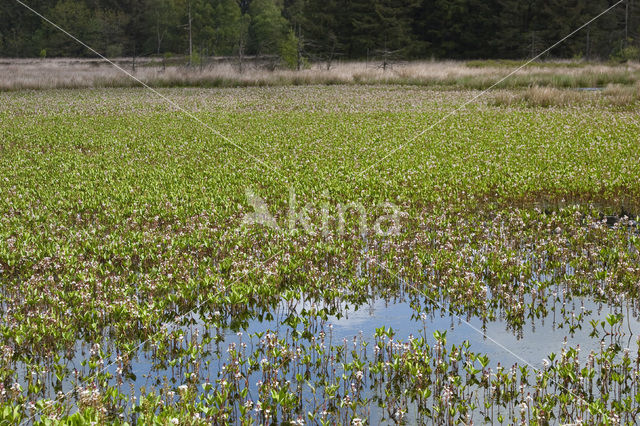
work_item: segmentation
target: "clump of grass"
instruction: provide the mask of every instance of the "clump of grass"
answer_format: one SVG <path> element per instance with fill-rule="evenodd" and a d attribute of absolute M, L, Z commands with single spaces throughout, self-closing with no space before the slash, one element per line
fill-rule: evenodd
<path fill-rule="evenodd" d="M 557 106 L 566 106 L 572 104 L 590 102 L 593 98 L 588 94 L 580 93 L 573 91 L 566 90 L 549 87 L 534 86 L 524 91 L 517 92 L 509 91 L 501 91 L 496 93 L 490 103 L 496 106 L 510 106 L 523 105 L 529 107 L 540 107 L 545 108 Z"/>
<path fill-rule="evenodd" d="M 640 84 L 631 87 L 613 84 L 608 86 L 604 89 L 603 94 L 606 103 L 613 106 L 627 106 L 635 103 L 640 98 Z"/>
<path fill-rule="evenodd" d="M 550 87 L 534 87 L 527 90 L 524 95 L 524 99 L 527 105 L 540 107 L 565 106 L 571 103 L 582 100 L 583 96 L 575 92 L 571 92 L 566 90 L 562 90 Z"/>
<path fill-rule="evenodd" d="M 621 107 L 628 107 L 634 105 L 640 97 L 640 84 L 629 86 L 617 84 L 610 84 L 602 90 L 580 91 L 569 89 L 560 89 L 553 87 L 547 87 L 535 86 L 523 91 L 497 91 L 488 103 L 494 106 L 523 106 L 534 108 L 565 107 L 575 105 L 593 105 L 600 104 L 604 106 Z"/>

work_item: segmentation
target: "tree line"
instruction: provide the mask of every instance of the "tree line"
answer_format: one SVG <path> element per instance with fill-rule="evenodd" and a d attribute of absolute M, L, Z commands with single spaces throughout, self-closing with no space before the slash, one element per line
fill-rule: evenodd
<path fill-rule="evenodd" d="M 536 55 L 613 4 L 617 0 L 24 0 L 33 8 L 72 34 L 108 57 L 188 55 L 190 59 L 205 56 L 273 55 L 284 59 L 289 65 L 301 67 L 307 61 L 332 61 L 338 59 L 392 58 L 396 59 L 429 58 L 471 59 L 476 58 L 524 58 Z M 637 58 L 640 24 L 640 0 L 627 0 L 549 53 L 554 57 L 598 59 L 618 58 L 629 59 Z M 0 1 L 0 57 L 92 56 L 88 50 L 13 0 Z"/>

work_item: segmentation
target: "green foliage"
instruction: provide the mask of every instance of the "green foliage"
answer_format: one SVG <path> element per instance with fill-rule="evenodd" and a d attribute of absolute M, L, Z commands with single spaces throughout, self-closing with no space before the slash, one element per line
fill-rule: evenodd
<path fill-rule="evenodd" d="M 420 2 L 416 0 L 355 0 L 351 4 L 353 32 L 351 42 L 355 53 L 363 57 L 367 51 L 373 54 L 378 50 L 407 51 L 413 42 L 412 25 L 414 17 Z"/>
<path fill-rule="evenodd" d="M 183 19 L 185 20 L 184 28 L 188 30 L 188 16 L 189 4 L 191 8 L 192 30 L 192 41 L 194 51 L 198 51 L 200 55 L 213 55 L 222 56 L 232 55 L 246 39 L 247 29 L 246 18 L 242 16 L 239 6 L 234 0 L 190 0 L 183 5 L 186 11 Z"/>
<path fill-rule="evenodd" d="M 625 63 L 629 61 L 636 61 L 640 60 L 640 48 L 633 44 L 633 40 L 629 40 L 627 46 L 623 47 L 617 51 L 611 56 L 611 60 L 618 63 Z"/>
<path fill-rule="evenodd" d="M 152 52 L 158 55 L 168 51 L 183 52 L 184 46 L 184 30 L 180 28 L 183 11 L 183 6 L 179 0 L 145 0 L 145 10 L 148 12 L 143 15 L 143 26 L 146 37 L 144 44 L 147 51 Z"/>
<path fill-rule="evenodd" d="M 279 53 L 279 48 L 287 38 L 287 21 L 283 16 L 280 8 L 275 0 L 253 0 L 249 8 L 249 14 L 251 17 L 251 23 L 249 29 L 251 36 L 252 44 L 252 48 L 256 53 L 263 54 L 275 54 Z"/>
<path fill-rule="evenodd" d="M 229 55 L 240 51 L 255 54 L 277 54 L 290 29 L 305 42 L 305 56 L 330 62 L 340 56 L 352 58 L 376 57 L 382 50 L 396 52 L 399 57 L 491 58 L 523 59 L 539 53 L 609 7 L 611 3 L 604 0 L 549 1 L 543 2 L 511 0 L 350 0 L 142 0 L 133 2 L 122 0 L 38 0 L 30 4 L 63 28 L 98 50 L 113 55 L 159 55 L 166 51 L 184 55 L 188 50 L 188 9 L 192 12 L 191 24 L 193 48 L 209 55 Z M 89 54 L 63 34 L 16 2 L 0 3 L 0 56 L 38 56 L 41 49 L 49 48 L 49 56 L 83 56 Z M 581 56 L 587 60 L 615 57 L 624 59 L 620 45 L 626 45 L 625 37 L 640 39 L 640 3 L 629 2 L 618 6 L 554 49 L 550 56 L 568 58 Z"/>
<path fill-rule="evenodd" d="M 0 403 L 0 425 L 13 425 L 21 423 L 25 418 L 24 413 L 20 404 L 13 404 L 6 402 L 4 403 Z"/>
<path fill-rule="evenodd" d="M 202 58 L 200 54 L 196 51 L 194 51 L 189 59 L 190 64 L 193 65 L 201 65 L 202 63 Z"/>
<path fill-rule="evenodd" d="M 280 44 L 279 53 L 286 67 L 292 69 L 296 69 L 298 66 L 298 59 L 299 61 L 298 52 L 298 46 L 299 40 L 295 35 L 293 31 L 289 31 L 287 36 Z"/>
<path fill-rule="evenodd" d="M 98 35 L 97 26 L 90 9 L 86 6 L 84 2 L 79 0 L 60 0 L 50 12 L 50 19 L 62 28 L 89 45 L 95 44 L 98 39 Z M 46 47 L 49 51 L 51 56 L 84 56 L 89 54 L 83 46 L 74 42 L 70 42 L 69 37 L 57 29 L 50 26 L 44 27 L 46 43 Z"/>
<path fill-rule="evenodd" d="M 304 37 L 312 42 L 308 50 L 314 55 L 316 60 L 325 60 L 330 62 L 340 55 L 344 54 L 344 49 L 348 45 L 351 32 L 350 14 L 345 13 L 344 6 L 340 0 L 310 0 L 306 2 L 305 13 L 298 23 L 298 28 L 302 27 Z"/>
<path fill-rule="evenodd" d="M 230 55 L 234 53 L 234 50 L 238 48 L 240 43 L 246 36 L 248 29 L 246 22 L 243 18 L 240 8 L 235 0 L 218 0 L 215 10 L 215 35 L 214 52 L 218 55 Z"/>
<path fill-rule="evenodd" d="M 623 301 L 639 297 L 640 240 L 636 224 L 620 213 L 640 211 L 640 157 L 636 113 L 599 108 L 504 109 L 476 103 L 420 140 L 414 137 L 475 93 L 460 91 L 436 92 L 407 87 L 340 87 L 197 90 L 170 89 L 166 92 L 199 109 L 195 114 L 209 126 L 165 110 L 165 103 L 137 89 L 0 93 L 0 301 L 0 423 L 27 422 L 36 409 L 42 424 L 116 424 L 135 418 L 138 424 L 219 424 L 248 422 L 293 423 L 300 414 L 326 424 L 350 424 L 371 414 L 380 424 L 402 416 L 437 424 L 466 423 L 472 414 L 488 422 L 567 422 L 579 415 L 587 424 L 607 423 L 610 417 L 632 422 L 640 405 L 637 390 L 639 369 L 635 352 L 623 352 L 631 322 Z M 344 214 L 344 233 L 333 220 L 328 233 L 241 225 L 249 209 L 245 189 L 256 188 L 280 223 L 286 222 L 292 197 L 287 182 L 295 182 L 298 212 L 305 205 L 313 228 L 322 224 L 317 212 L 357 200 L 367 207 L 367 223 L 387 199 L 407 213 L 399 235 L 382 237 L 371 230 L 360 233 L 357 214 Z M 582 355 L 571 341 L 540 339 L 558 350 L 531 365 L 474 351 L 474 343 L 460 342 L 461 318 L 483 327 L 477 338 L 485 351 L 492 326 L 501 329 L 501 340 L 528 332 L 531 322 L 571 337 L 590 321 L 593 337 L 582 336 Z M 366 315 L 370 332 L 337 338 L 326 321 L 339 322 L 347 304 L 360 314 L 399 300 L 406 305 L 399 327 Z M 250 322 L 260 325 L 250 335 L 236 335 Z M 593 300 L 598 313 L 579 309 L 584 300 Z M 228 139 L 212 136 L 211 128 L 219 129 Z M 74 387 L 64 399 L 56 392 Z"/>
<path fill-rule="evenodd" d="M 191 9 L 192 29 L 192 41 L 194 51 L 199 51 L 204 54 L 207 52 L 213 53 L 216 39 L 216 23 L 215 18 L 216 12 L 212 3 L 208 0 L 188 0 Z M 188 25 L 188 15 L 187 20 L 185 25 Z"/>

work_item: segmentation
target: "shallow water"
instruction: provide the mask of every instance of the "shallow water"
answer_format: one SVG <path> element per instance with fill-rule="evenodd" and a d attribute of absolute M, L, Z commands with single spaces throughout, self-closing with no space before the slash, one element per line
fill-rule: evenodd
<path fill-rule="evenodd" d="M 580 345 L 583 357 L 591 350 L 599 350 L 600 340 L 589 337 L 590 329 L 589 320 L 605 321 L 608 314 L 620 312 L 620 308 L 616 308 L 584 298 L 576 298 L 566 307 L 576 313 L 583 311 L 588 314 L 582 322 L 582 326 L 573 333 L 569 332 L 568 326 L 554 320 L 553 316 L 562 317 L 560 313 L 550 313 L 549 318 L 532 319 L 519 330 L 513 330 L 504 318 L 484 323 L 475 316 L 468 319 L 442 311 L 428 316 L 426 320 L 422 320 L 408 301 L 403 298 L 394 300 L 374 299 L 368 304 L 357 308 L 343 304 L 341 311 L 342 317 L 331 316 L 321 325 L 321 329 L 331 334 L 336 343 L 345 339 L 350 340 L 358 336 L 372 337 L 380 327 L 391 327 L 396 333 L 396 339 L 402 340 L 423 335 L 425 331 L 430 338 L 434 331 L 447 331 L 447 343 L 459 344 L 468 340 L 476 352 L 487 353 L 494 363 L 500 362 L 504 365 L 514 362 L 527 363 L 536 368 L 541 367 L 543 359 L 553 352 L 558 354 L 563 347 Z M 252 320 L 243 334 L 246 342 L 246 335 L 271 331 L 284 335 L 291 332 L 291 327 L 276 320 L 269 321 Z M 626 318 L 623 330 L 625 334 L 621 340 L 631 350 L 637 350 L 638 346 L 636 337 L 640 336 L 640 321 Z M 226 331 L 223 340 L 225 344 L 238 341 L 237 332 Z M 304 307 L 309 308 L 311 303 L 299 302 L 296 306 L 298 313 Z M 285 317 L 286 308 L 281 306 L 276 310 L 282 312 L 279 317 Z M 561 309 L 562 303 L 556 303 L 556 310 Z"/>
<path fill-rule="evenodd" d="M 588 336 L 591 330 L 589 320 L 605 321 L 608 314 L 621 312 L 621 308 L 615 308 L 584 298 L 576 298 L 565 306 L 569 311 L 586 313 L 580 327 L 573 332 L 560 320 L 553 318 L 564 318 L 560 311 L 563 303 L 556 303 L 555 311 L 550 313 L 546 319 L 531 319 L 520 330 L 514 330 L 504 318 L 484 323 L 476 317 L 465 318 L 440 310 L 426 317 L 418 315 L 414 306 L 404 297 L 388 300 L 372 299 L 369 304 L 357 307 L 344 304 L 340 307 L 340 315 L 333 315 L 318 323 L 313 331 L 316 336 L 323 330 L 332 344 L 349 346 L 356 340 L 372 343 L 377 329 L 383 326 L 395 330 L 394 340 L 405 341 L 413 337 L 426 336 L 430 344 L 435 344 L 434 331 L 446 331 L 447 346 L 470 342 L 473 352 L 487 354 L 490 360 L 489 367 L 494 370 L 500 366 L 508 368 L 517 363 L 521 366 L 526 364 L 536 370 L 541 369 L 551 353 L 559 354 L 564 348 L 580 346 L 579 360 L 583 363 L 591 350 L 598 352 L 601 346 L 600 339 Z M 316 304 L 299 300 L 291 310 L 291 305 L 281 304 L 274 312 L 274 320 L 250 320 L 248 328 L 240 332 L 225 330 L 218 345 L 221 358 L 216 362 L 212 362 L 208 371 L 211 383 L 220 377 L 221 366 L 225 365 L 226 348 L 245 343 L 250 348 L 257 344 L 260 339 L 256 335 L 272 332 L 281 337 L 290 336 L 294 328 L 285 323 L 286 318 L 293 313 L 300 315 L 303 309 L 310 310 Z M 142 356 L 131 366 L 137 377 L 136 388 L 153 385 L 154 378 L 165 375 L 172 377 L 172 371 L 153 369 L 151 361 Z M 640 334 L 640 321 L 626 318 L 622 330 L 625 334 L 615 339 L 621 346 L 635 352 L 638 348 L 637 338 Z M 260 376 L 259 370 L 249 377 L 249 396 L 257 399 Z M 372 404 L 368 420 L 374 423 L 378 422 L 384 414 L 379 407 Z M 405 420 L 410 422 L 417 415 L 410 407 Z M 201 334 L 207 331 L 201 323 L 196 326 Z M 181 384 L 180 379 L 173 374 L 176 386 Z M 369 345 L 367 350 L 370 357 L 373 345 Z M 304 396 L 311 397 L 305 390 Z"/>
<path fill-rule="evenodd" d="M 483 320 L 475 315 L 462 316 L 450 313 L 455 309 L 450 306 L 429 300 L 404 281 L 395 279 L 375 288 L 373 284 L 366 293 L 371 295 L 365 303 L 359 305 L 343 302 L 334 305 L 301 299 L 282 302 L 273 308 L 266 307 L 260 312 L 250 312 L 248 319 L 242 319 L 237 324 L 247 324 L 238 328 L 228 326 L 235 318 L 220 319 L 221 327 L 215 328 L 197 315 L 190 315 L 192 326 L 168 325 L 169 330 L 181 330 L 187 335 L 214 336 L 218 343 L 210 343 L 199 375 L 212 383 L 222 379 L 223 370 L 229 362 L 227 349 L 245 344 L 249 354 L 258 346 L 264 333 L 273 333 L 280 338 L 290 339 L 294 332 L 307 332 L 306 337 L 298 340 L 297 344 L 309 346 L 312 338 L 324 333 L 329 346 L 352 345 L 362 348 L 366 342 L 365 356 L 371 359 L 376 334 L 381 327 L 394 329 L 394 341 L 405 342 L 412 338 L 423 337 L 430 346 L 436 343 L 434 332 L 446 332 L 446 347 L 468 342 L 473 353 L 488 355 L 490 361 L 488 367 L 495 371 L 499 366 L 508 368 L 515 364 L 528 365 L 533 369 L 541 369 L 549 355 L 570 347 L 580 347 L 579 361 L 584 362 L 592 350 L 598 353 L 603 338 L 606 344 L 614 343 L 636 354 L 640 332 L 640 323 L 633 311 L 626 308 L 597 302 L 590 298 L 560 295 L 558 300 L 551 296 L 545 304 L 548 312 L 546 316 L 525 315 L 527 321 L 519 328 L 506 319 L 510 307 L 490 308 L 497 316 L 489 320 Z M 151 350 L 140 350 L 129 366 L 131 374 L 119 390 L 125 395 L 131 396 L 131 392 L 138 396 L 154 387 L 158 389 L 167 385 L 174 388 L 186 382 L 185 371 L 158 364 L 159 360 Z M 605 322 L 608 314 L 623 314 L 624 323 L 619 329 L 621 335 L 592 338 L 590 321 Z M 542 272 L 531 277 L 531 285 L 557 279 L 560 273 L 571 275 L 575 272 L 570 266 L 565 266 L 562 271 L 549 270 L 543 265 Z M 258 400 L 261 370 L 248 374 L 247 380 L 250 400 Z M 89 349 L 78 342 L 74 358 L 68 364 L 69 368 L 82 371 L 81 361 L 86 359 Z M 368 415 L 369 422 L 376 423 L 383 419 L 384 413 L 372 403 Z M 520 261 L 545 265 L 545 260 L 523 252 Z M 116 376 L 117 370 L 113 357 L 103 360 L 106 371 Z M 291 318 L 305 318 L 309 320 L 309 327 L 291 325 Z M 487 303 L 494 299 L 499 302 L 501 296 L 492 294 L 490 286 L 486 286 Z M 66 392 L 75 389 L 70 377 L 63 383 L 62 390 Z M 531 292 L 524 292 L 524 305 L 532 303 Z M 19 383 L 26 387 L 26 371 L 20 377 Z M 318 312 L 323 310 L 329 313 L 323 320 Z M 409 412 L 404 420 L 411 420 L 416 413 Z M 577 325 L 575 317 L 581 314 L 583 318 Z M 373 397 L 372 391 L 368 390 L 365 397 Z M 361 278 L 366 274 L 360 269 L 358 274 Z M 306 389 L 302 397 L 311 397 Z M 380 293 L 393 294 L 383 298 Z M 181 339 L 176 345 L 183 348 Z M 110 341 L 105 333 L 105 344 Z M 572 321 L 575 327 L 570 329 Z"/>
<path fill-rule="evenodd" d="M 545 319 L 530 318 L 520 329 L 515 330 L 503 316 L 485 322 L 474 316 L 466 318 L 452 314 L 440 307 L 435 309 L 432 302 L 422 299 L 419 310 L 432 313 L 420 316 L 416 300 L 405 294 L 391 299 L 373 298 L 365 305 L 355 306 L 343 303 L 325 320 L 314 321 L 308 330 L 314 337 L 324 331 L 329 346 L 343 344 L 350 347 L 357 340 L 359 346 L 368 341 L 367 356 L 373 357 L 372 349 L 377 329 L 381 327 L 390 328 L 395 332 L 394 340 L 406 342 L 410 338 L 424 336 L 429 344 L 436 344 L 432 333 L 446 331 L 447 346 L 460 345 L 467 340 L 473 352 L 486 354 L 490 360 L 489 367 L 495 370 L 499 366 L 509 368 L 515 363 L 541 370 L 544 361 L 552 352 L 557 354 L 567 347 L 581 347 L 580 361 L 585 362 L 590 350 L 597 352 L 600 348 L 600 339 L 588 336 L 591 330 L 589 320 L 605 321 L 608 314 L 622 313 L 625 317 L 621 335 L 615 339 L 622 348 L 628 347 L 634 354 L 638 349 L 637 339 L 640 334 L 640 321 L 634 318 L 627 318 L 625 309 L 606 305 L 584 298 L 575 298 L 564 305 L 566 312 L 585 313 L 580 327 L 571 332 L 563 320 L 567 316 L 560 313 L 564 303 L 549 303 L 550 312 Z M 326 307 L 319 303 L 299 300 L 281 304 L 271 311 L 273 319 L 250 319 L 247 327 L 239 331 L 208 328 L 196 316 L 194 326 L 180 328 L 189 332 L 218 336 L 219 342 L 211 345 L 210 363 L 204 373 L 210 383 L 215 383 L 227 362 L 227 349 L 245 343 L 250 350 L 259 344 L 260 336 L 271 332 L 282 338 L 303 327 L 286 324 L 290 316 L 310 316 L 309 311 Z M 141 388 L 162 387 L 163 381 L 177 387 L 186 381 L 180 372 L 169 368 L 159 368 L 151 353 L 140 352 L 130 365 L 135 378 L 121 389 L 122 393 L 128 395 L 131 388 L 139 397 Z M 259 400 L 260 371 L 254 371 L 248 379 L 250 400 Z M 384 412 L 372 402 L 367 419 L 375 424 L 384 418 Z M 70 367 L 81 369 L 80 361 L 86 358 L 79 345 L 76 358 L 70 362 Z M 411 421 L 416 419 L 416 413 L 411 404 L 404 420 Z M 116 366 L 105 362 L 106 371 L 116 375 Z M 65 393 L 75 387 L 69 380 L 62 385 Z M 311 398 L 309 391 L 305 390 L 302 397 Z M 20 384 L 27 386 L 23 376 Z M 365 396 L 373 397 L 369 390 Z"/>

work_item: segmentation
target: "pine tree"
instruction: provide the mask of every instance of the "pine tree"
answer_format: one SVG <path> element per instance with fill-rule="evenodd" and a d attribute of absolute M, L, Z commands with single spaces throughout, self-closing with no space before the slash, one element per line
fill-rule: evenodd
<path fill-rule="evenodd" d="M 353 33 L 351 39 L 351 55 L 363 57 L 368 52 L 381 51 L 396 51 L 406 54 L 410 49 L 413 39 L 412 26 L 414 14 L 421 2 L 420 0 L 352 0 L 350 12 Z"/>
<path fill-rule="evenodd" d="M 492 46 L 489 35 L 495 34 L 498 29 L 497 16 L 499 12 L 499 5 L 496 0 L 456 0 L 452 1 L 438 0 L 425 0 L 419 12 L 416 31 L 423 48 L 422 55 L 429 54 L 435 57 L 446 58 L 483 58 L 496 56 L 495 52 L 496 46 Z"/>
<path fill-rule="evenodd" d="M 313 55 L 316 60 L 326 61 L 328 68 L 331 68 L 332 62 L 340 55 L 344 53 L 345 45 L 348 44 L 350 26 L 344 24 L 348 16 L 344 11 L 343 2 L 339 0 L 308 0 L 304 13 L 304 24 L 302 32 L 304 36 L 309 50 Z"/>
<path fill-rule="evenodd" d="M 278 54 L 280 46 L 287 36 L 288 32 L 288 24 L 286 20 L 282 15 L 282 11 L 278 4 L 273 0 L 253 0 L 249 7 L 249 15 L 251 16 L 250 33 L 250 41 L 251 50 L 257 54 Z"/>
<path fill-rule="evenodd" d="M 247 31 L 243 23 L 242 14 L 239 5 L 233 0 L 216 0 L 214 8 L 214 21 L 215 35 L 214 50 L 216 55 L 231 55 L 238 46 L 243 35 L 242 33 Z"/>
<path fill-rule="evenodd" d="M 49 12 L 50 20 L 74 36 L 88 45 L 97 48 L 98 40 L 98 34 L 96 22 L 89 8 L 82 1 L 76 0 L 60 0 Z M 93 54 L 83 46 L 72 40 L 68 36 L 52 26 L 48 25 L 43 27 L 44 33 L 44 39 L 47 43 L 42 47 L 46 48 L 49 56 L 87 56 Z"/>
<path fill-rule="evenodd" d="M 96 49 L 108 55 L 146 55 L 170 52 L 183 53 L 192 46 L 194 52 L 224 55 L 236 53 L 242 58 L 246 48 L 250 53 L 281 54 L 284 50 L 300 64 L 302 56 L 308 54 L 313 60 L 325 60 L 329 67 L 338 54 L 355 59 L 382 52 L 385 56 L 393 52 L 405 57 L 476 58 L 526 58 L 538 54 L 614 4 L 618 0 L 30 0 L 29 4 Z M 592 59 L 625 58 L 640 47 L 640 0 L 627 0 L 551 51 L 551 57 L 585 57 Z M 2 1 L 0 5 L 0 56 L 36 56 L 45 51 L 47 56 L 88 55 L 87 51 L 16 2 Z"/>
<path fill-rule="evenodd" d="M 144 24 L 146 28 L 147 37 L 145 42 L 146 50 L 155 52 L 158 55 L 166 51 L 174 50 L 179 48 L 179 41 L 181 37 L 178 33 L 178 29 L 180 24 L 180 12 L 176 0 L 145 0 L 145 7 Z"/>
<path fill-rule="evenodd" d="M 50 33 L 48 28 L 49 24 L 45 23 L 37 16 L 15 1 L 0 1 L 0 56 L 13 56 L 18 57 L 33 56 L 37 56 L 42 49 L 46 49 L 48 42 L 47 38 Z M 27 3 L 36 10 L 48 13 L 56 4 L 57 0 L 32 0 Z"/>

